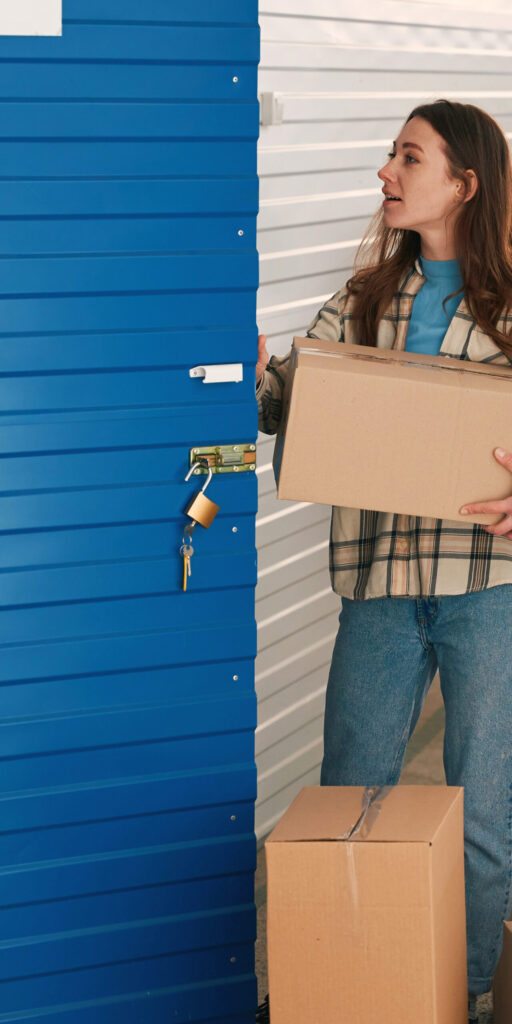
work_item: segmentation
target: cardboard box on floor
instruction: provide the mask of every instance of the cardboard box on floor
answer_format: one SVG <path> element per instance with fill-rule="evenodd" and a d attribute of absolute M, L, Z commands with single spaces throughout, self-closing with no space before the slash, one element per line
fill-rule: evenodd
<path fill-rule="evenodd" d="M 502 515 L 461 516 L 458 509 L 466 503 L 508 497 L 512 491 L 512 476 L 492 455 L 496 446 L 512 451 L 512 369 L 449 358 L 307 339 L 295 338 L 284 402 L 284 412 L 276 443 L 274 462 L 279 498 L 485 524 L 498 523 Z"/>
<path fill-rule="evenodd" d="M 366 792 L 362 787 L 307 787 L 301 791 L 266 841 L 267 877 L 267 928 L 269 993 L 272 1024 L 467 1024 L 467 983 L 463 842 L 463 790 L 455 787 L 399 787 L 378 790 L 366 815 L 363 810 Z"/>
<path fill-rule="evenodd" d="M 494 979 L 493 987 L 494 1001 L 494 1024 L 511 1024 L 512 1020 L 512 923 L 504 922 L 504 937 L 503 952 Z"/>

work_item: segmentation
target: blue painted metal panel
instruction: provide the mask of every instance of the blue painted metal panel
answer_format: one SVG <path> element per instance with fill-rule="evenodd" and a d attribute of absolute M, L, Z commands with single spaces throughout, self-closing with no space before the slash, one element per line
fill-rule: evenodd
<path fill-rule="evenodd" d="M 45 258 L 31 259 L 27 258 L 3 259 L 0 268 L 0 296 L 36 294 L 53 295 L 70 294 L 96 294 L 118 292 L 165 292 L 169 291 L 190 292 L 190 284 L 193 280 L 197 291 L 226 290 L 236 276 L 238 288 L 250 288 L 257 276 L 256 253 L 218 253 L 214 262 L 209 254 L 184 253 L 177 254 L 103 257 Z M 24 198 L 21 194 L 17 197 L 21 203 Z M 54 201 L 58 207 L 58 194 Z M 152 191 L 159 191 L 154 185 Z"/>
<path fill-rule="evenodd" d="M 256 90 L 257 68 L 248 64 L 241 65 L 233 53 L 230 64 L 173 65 L 164 62 L 139 64 L 99 63 L 40 63 L 32 65 L 30 79 L 23 74 L 24 64 L 14 62 L 4 57 L 0 66 L 0 82 L 2 86 L 2 97 L 9 100 L 32 100 L 36 97 L 51 102 L 65 96 L 67 100 L 94 101 L 132 101 L 135 97 L 140 101 L 160 101 L 168 104 L 180 101 L 188 102 L 203 100 L 210 95 L 218 101 L 233 101 L 236 87 L 236 99 L 253 100 Z M 233 84 L 234 74 L 239 79 Z"/>
<path fill-rule="evenodd" d="M 0 60 L 9 61 L 15 60 L 84 61 L 174 62 L 196 64 L 256 65 L 259 55 L 259 38 L 255 25 L 219 25 L 152 23 L 143 18 L 130 22 L 103 22 L 73 21 L 63 18 L 63 37 L 42 37 L 35 43 L 27 37 L 0 37 Z"/>
<path fill-rule="evenodd" d="M 231 323 L 240 322 L 242 326 L 247 327 L 247 309 L 253 296 L 252 290 L 202 293 L 162 293 L 158 302 L 154 293 L 124 294 L 122 302 L 113 302 L 113 295 L 103 295 L 68 297 L 43 296 L 0 299 L 0 323 L 3 336 L 34 332 L 44 326 L 47 332 L 73 332 L 79 322 L 86 331 L 103 330 L 160 329 L 169 324 L 179 327 L 193 326 L 206 328 L 221 326 L 228 314 Z"/>
<path fill-rule="evenodd" d="M 34 96 L 49 101 L 64 95 L 69 99 L 87 101 L 131 100 L 135 97 L 145 101 L 161 100 L 166 102 L 182 100 L 202 100 L 210 94 L 218 100 L 233 101 L 233 75 L 241 70 L 234 58 L 230 67 L 225 64 L 196 66 L 160 64 L 129 65 L 115 64 L 67 64 L 43 63 L 31 65 L 30 79 L 27 77 L 24 63 L 14 63 L 4 58 L 0 66 L 0 85 L 2 98 L 11 100 L 33 100 Z M 256 68 L 244 64 L 242 74 L 237 74 L 236 99 L 253 100 L 256 92 Z M 252 145 L 249 150 L 254 153 Z"/>
<path fill-rule="evenodd" d="M 64 142 L 52 138 L 52 146 L 42 146 L 40 140 L 24 139 L 0 140 L 0 155 L 4 175 L 19 179 L 30 177 L 37 179 L 44 175 L 63 178 L 82 175 L 98 176 L 109 175 L 121 178 L 139 175 L 147 177 L 162 177 L 192 175 L 204 175 L 205 168 L 215 166 L 219 175 L 237 175 L 254 173 L 256 163 L 253 144 L 251 139 L 231 140 L 187 139 L 187 147 L 183 147 L 181 140 L 146 138 L 142 147 L 138 140 L 120 139 L 113 141 L 104 138 L 100 149 L 95 140 L 77 140 L 69 138 Z M 14 69 L 25 68 L 25 62 L 8 66 Z M 84 75 L 90 66 L 93 74 L 95 66 L 85 65 Z M 111 70 L 115 78 L 117 65 Z M 0 61 L 0 73 L 3 66 Z"/>
<path fill-rule="evenodd" d="M 210 531 L 198 531 L 190 590 L 183 595 L 179 557 L 185 506 L 198 481 L 184 482 L 191 445 L 254 441 L 258 427 L 254 397 L 255 305 L 258 274 L 255 248 L 258 30 L 256 0 L 197 0 L 190 10 L 170 0 L 64 0 L 63 38 L 0 37 L 0 857 L 0 1021 L 44 1020 L 46 1024 L 159 1024 L 163 1021 L 250 1024 L 256 1000 L 253 958 L 255 841 L 253 832 L 255 695 L 253 686 L 256 481 L 253 474 L 214 477 L 209 492 L 221 510 Z M 188 376 L 189 367 L 206 361 L 243 362 L 244 382 L 208 388 Z"/>
<path fill-rule="evenodd" d="M 18 138 L 29 136 L 34 139 L 61 138 L 101 137 L 114 138 L 178 137 L 184 140 L 188 138 L 253 138 L 258 122 L 256 104 L 218 103 L 147 103 L 113 102 L 89 103 L 76 101 L 72 106 L 67 102 L 37 103 L 12 101 L 0 106 L 0 137 Z"/>
<path fill-rule="evenodd" d="M 197 22 L 219 24 L 226 23 L 257 24 L 257 0 L 214 0 L 194 0 L 194 4 L 189 7 L 179 6 L 166 0 L 146 0 L 142 11 L 139 0 L 66 0 L 66 20 L 74 19 L 79 20 L 90 19 L 98 22 L 105 21 L 121 21 L 156 22 L 174 24 Z"/>
<path fill-rule="evenodd" d="M 180 348 L 187 352 L 192 349 L 200 361 L 208 359 L 212 351 L 221 348 L 225 360 L 252 363 L 252 332 L 246 327 L 235 328 L 230 325 L 217 330 L 184 328 L 180 331 L 153 332 L 98 334 L 77 333 L 65 336 L 53 335 L 25 336 L 21 339 L 0 338 L 0 374 L 9 373 L 16 374 L 66 370 L 76 372 L 92 369 L 122 368 L 140 372 L 141 368 L 178 366 L 177 355 Z M 183 381 L 188 380 L 187 361 L 181 364 Z M 38 448 L 34 435 L 29 451 Z M 5 452 L 4 435 L 2 441 L 2 452 Z M 9 434 L 9 446 L 14 435 Z M 154 412 L 150 423 L 156 420 Z M 9 447 L 8 451 L 22 449 Z M 23 365 L 31 370 L 22 370 Z M 204 393 L 199 391 L 198 398 Z"/>
<path fill-rule="evenodd" d="M 45 218 L 5 218 L 1 219 L 0 255 L 25 255 L 29 253 L 48 255 L 63 253 L 95 253 L 127 251 L 136 252 L 155 252 L 182 249 L 185 240 L 189 249 L 228 249 L 235 246 L 241 254 L 255 246 L 255 226 L 253 217 L 243 212 L 235 219 L 225 214 L 221 218 L 211 215 L 198 219 L 190 215 L 184 217 L 166 213 L 157 215 L 103 216 L 90 220 L 83 216 L 62 220 Z M 124 154 L 118 151 L 114 156 L 121 165 Z M 82 169 L 89 166 L 85 158 L 79 162 Z M 38 155 L 29 154 L 37 164 Z M 2 160 L 2 146 L 0 142 L 0 160 Z M 27 155 L 26 151 L 22 157 L 25 164 Z"/>

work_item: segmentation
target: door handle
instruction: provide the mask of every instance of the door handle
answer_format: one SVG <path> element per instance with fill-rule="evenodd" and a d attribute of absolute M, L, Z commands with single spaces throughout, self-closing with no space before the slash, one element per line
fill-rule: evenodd
<path fill-rule="evenodd" d="M 203 383 L 238 382 L 243 380 L 243 363 L 227 363 L 225 364 L 217 364 L 199 365 L 189 369 L 189 376 L 193 378 L 203 378 Z"/>

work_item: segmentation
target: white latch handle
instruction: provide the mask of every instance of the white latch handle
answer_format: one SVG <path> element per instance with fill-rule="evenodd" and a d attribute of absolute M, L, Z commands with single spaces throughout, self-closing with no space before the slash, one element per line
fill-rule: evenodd
<path fill-rule="evenodd" d="M 264 92 L 259 95 L 260 113 L 260 125 L 275 125 L 282 124 L 284 115 L 284 108 L 282 99 L 280 94 L 269 92 Z"/>
<path fill-rule="evenodd" d="M 203 377 L 203 383 L 232 382 L 239 382 L 243 380 L 243 363 L 228 363 L 226 364 L 212 364 L 195 366 L 189 370 L 189 376 L 194 378 L 199 377 Z"/>

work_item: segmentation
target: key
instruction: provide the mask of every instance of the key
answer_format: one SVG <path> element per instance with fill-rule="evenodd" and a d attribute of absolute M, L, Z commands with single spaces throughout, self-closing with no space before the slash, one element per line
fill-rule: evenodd
<path fill-rule="evenodd" d="M 191 557 L 194 552 L 194 549 L 191 543 L 191 540 L 196 524 L 195 520 L 185 526 L 182 540 L 182 544 L 180 548 L 180 555 L 184 558 L 183 575 L 183 583 L 182 588 L 185 592 L 187 588 L 187 577 L 191 575 L 191 565 L 190 561 Z"/>
<path fill-rule="evenodd" d="M 190 544 L 183 543 L 180 549 L 180 554 L 183 558 L 183 591 L 187 591 L 187 577 L 191 577 L 191 559 L 194 552 L 194 547 Z"/>

